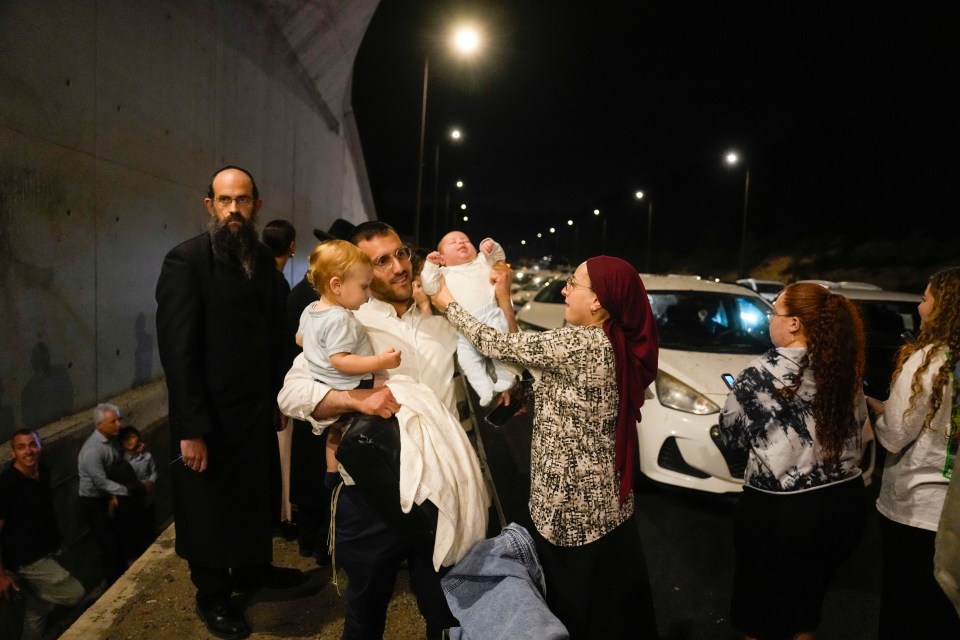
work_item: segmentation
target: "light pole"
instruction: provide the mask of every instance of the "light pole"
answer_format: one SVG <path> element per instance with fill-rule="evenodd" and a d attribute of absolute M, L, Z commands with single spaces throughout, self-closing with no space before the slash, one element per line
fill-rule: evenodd
<path fill-rule="evenodd" d="M 573 239 L 572 254 L 571 259 L 576 260 L 575 255 L 576 257 L 578 245 L 578 236 L 579 226 L 574 226 L 574 222 L 572 219 L 568 219 L 566 224 L 570 227 L 573 227 L 574 233 Z"/>
<path fill-rule="evenodd" d="M 417 188 L 414 217 L 414 240 L 415 246 L 420 246 L 420 231 L 425 138 L 429 76 L 429 53 L 425 58 L 423 76 L 421 110 L 417 182 Z M 481 44 L 479 31 L 475 27 L 469 26 L 461 26 L 454 31 L 451 40 L 453 50 L 464 55 L 470 55 L 477 51 Z"/>
<path fill-rule="evenodd" d="M 435 153 L 434 178 L 433 211 L 432 224 L 431 228 L 432 232 L 432 239 L 437 239 L 437 233 L 438 207 L 439 199 L 438 194 L 439 180 L 440 140 L 436 142 Z M 458 128 L 454 128 L 449 131 L 448 136 L 451 141 L 458 142 L 462 139 L 462 131 Z"/>
<path fill-rule="evenodd" d="M 607 225 L 606 216 L 601 217 L 601 226 L 602 230 L 601 237 L 601 246 L 600 253 L 603 254 L 605 253 L 605 247 L 606 229 Z M 593 209 L 593 216 L 600 216 L 601 214 L 600 209 Z"/>
<path fill-rule="evenodd" d="M 747 226 L 748 201 L 749 197 L 750 173 L 749 167 L 745 167 L 745 176 L 743 205 L 739 265 L 739 277 L 746 277 L 745 264 L 746 232 Z M 729 151 L 725 156 L 725 162 L 731 167 L 736 166 L 741 162 L 741 158 L 737 152 L 733 151 Z"/>
<path fill-rule="evenodd" d="M 653 214 L 652 199 L 647 197 L 647 220 L 646 273 L 652 273 L 652 218 Z M 639 190 L 635 192 L 635 198 L 639 201 L 643 200 L 645 196 L 643 191 Z"/>

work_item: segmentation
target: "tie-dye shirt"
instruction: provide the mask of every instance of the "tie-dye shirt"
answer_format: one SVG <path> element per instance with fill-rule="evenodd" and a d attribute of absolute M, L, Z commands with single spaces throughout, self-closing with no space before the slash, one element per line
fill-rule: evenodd
<path fill-rule="evenodd" d="M 806 350 L 802 348 L 774 348 L 754 360 L 738 377 L 727 399 L 720 417 L 721 444 L 728 451 L 749 451 L 744 478 L 746 486 L 769 492 L 793 492 L 819 488 L 834 483 L 851 479 L 860 475 L 862 429 L 844 443 L 839 466 L 826 463 L 817 435 L 813 412 L 813 401 L 816 391 L 813 371 L 807 368 L 795 396 L 789 397 L 781 392 L 782 388 L 795 385 L 800 362 Z M 861 426 L 867 417 L 865 399 L 860 393 L 850 411 L 850 420 Z"/>

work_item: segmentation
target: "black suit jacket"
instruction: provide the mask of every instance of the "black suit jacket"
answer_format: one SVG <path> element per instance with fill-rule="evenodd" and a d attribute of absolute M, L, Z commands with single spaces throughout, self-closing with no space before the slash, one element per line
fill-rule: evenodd
<path fill-rule="evenodd" d="M 177 552 L 186 559 L 211 567 L 235 567 L 269 562 L 272 556 L 269 490 L 269 447 L 276 448 L 274 409 L 284 370 L 282 341 L 285 310 L 272 255 L 264 245 L 259 245 L 255 271 L 252 279 L 245 278 L 239 267 L 215 261 L 209 234 L 203 233 L 173 248 L 165 258 L 156 288 L 158 345 L 168 390 L 172 451 L 179 452 L 181 439 L 203 437 L 208 447 L 209 467 L 204 473 L 194 472 L 177 463 L 172 466 L 174 512 L 177 528 Z"/>

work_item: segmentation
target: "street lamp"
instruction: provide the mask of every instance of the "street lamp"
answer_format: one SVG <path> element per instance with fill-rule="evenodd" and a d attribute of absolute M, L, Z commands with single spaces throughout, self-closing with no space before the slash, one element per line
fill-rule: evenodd
<path fill-rule="evenodd" d="M 425 137 L 429 74 L 429 54 L 425 56 L 422 89 L 421 114 L 418 164 L 417 189 L 414 220 L 414 246 L 420 246 L 420 229 Z M 481 43 L 480 33 L 475 27 L 467 25 L 461 25 L 453 31 L 450 43 L 453 50 L 462 55 L 471 55 L 480 49 Z"/>
<path fill-rule="evenodd" d="M 601 254 L 605 253 L 605 242 L 607 221 L 606 220 L 606 216 L 601 217 L 601 225 L 602 229 L 601 238 L 601 247 L 600 252 Z M 600 217 L 601 213 L 599 209 L 594 209 L 592 214 L 596 217 Z"/>
<path fill-rule="evenodd" d="M 439 180 L 440 139 L 436 142 L 435 153 L 434 180 L 433 208 L 432 227 L 432 237 L 434 240 L 437 236 L 438 206 L 439 200 L 438 196 Z M 462 139 L 462 131 L 458 128 L 454 128 L 449 131 L 448 136 L 451 141 L 458 142 Z"/>
<path fill-rule="evenodd" d="M 739 264 L 739 273 L 740 277 L 746 277 L 745 266 L 745 258 L 746 236 L 748 205 L 749 196 L 750 174 L 749 167 L 745 167 L 745 174 L 744 193 L 741 234 L 741 242 Z M 725 156 L 725 161 L 728 166 L 733 167 L 738 165 L 742 160 L 737 151 L 728 151 Z"/>
<path fill-rule="evenodd" d="M 652 218 L 653 214 L 652 199 L 647 197 L 648 208 L 647 206 L 647 236 L 646 259 L 646 273 L 652 273 Z M 637 190 L 634 195 L 637 201 L 640 201 L 644 199 L 645 195 L 643 191 Z"/>

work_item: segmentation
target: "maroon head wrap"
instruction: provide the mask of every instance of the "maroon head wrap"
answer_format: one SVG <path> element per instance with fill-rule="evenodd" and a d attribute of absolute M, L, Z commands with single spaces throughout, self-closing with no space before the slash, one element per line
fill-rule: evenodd
<path fill-rule="evenodd" d="M 659 343 L 656 324 L 645 289 L 637 271 L 625 260 L 608 256 L 598 256 L 587 260 L 586 265 L 592 288 L 602 306 L 611 316 L 603 323 L 603 329 L 612 346 L 614 356 L 619 399 L 615 446 L 615 468 L 620 478 L 620 502 L 624 502 L 632 489 L 637 438 L 636 422 L 640 420 L 640 409 L 644 401 L 644 390 L 657 376 Z"/>

